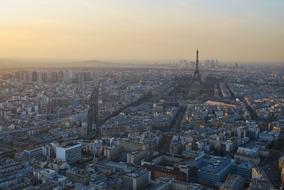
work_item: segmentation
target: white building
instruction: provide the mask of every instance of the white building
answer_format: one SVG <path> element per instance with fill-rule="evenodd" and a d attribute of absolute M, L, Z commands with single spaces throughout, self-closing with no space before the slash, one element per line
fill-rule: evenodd
<path fill-rule="evenodd" d="M 151 179 L 151 175 L 149 171 L 145 170 L 136 170 L 138 171 L 134 171 L 124 176 L 124 182 L 125 188 L 126 188 L 130 190 L 141 190 L 149 184 Z"/>
<path fill-rule="evenodd" d="M 56 146 L 56 159 L 59 160 L 64 161 L 69 164 L 76 162 L 80 160 L 81 160 L 81 144 L 69 144 L 62 147 L 60 146 Z"/>

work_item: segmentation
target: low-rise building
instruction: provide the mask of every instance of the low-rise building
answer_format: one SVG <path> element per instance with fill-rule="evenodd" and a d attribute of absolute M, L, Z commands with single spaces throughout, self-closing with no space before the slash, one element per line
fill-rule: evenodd
<path fill-rule="evenodd" d="M 141 169 L 139 169 L 134 171 L 133 171 L 124 175 L 123 180 L 124 178 L 124 189 L 129 190 L 143 190 L 150 182 L 151 178 L 151 174 L 149 171 Z"/>

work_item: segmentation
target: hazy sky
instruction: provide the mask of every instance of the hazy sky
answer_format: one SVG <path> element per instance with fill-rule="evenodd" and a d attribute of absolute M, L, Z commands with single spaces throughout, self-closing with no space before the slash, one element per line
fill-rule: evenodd
<path fill-rule="evenodd" d="M 177 59 L 185 58 L 193 59 L 195 49 L 199 47 L 201 59 L 212 58 L 229 61 L 284 61 L 284 0 L 0 0 L 0 58 L 50 58 L 71 59 L 75 58 L 90 59 Z"/>

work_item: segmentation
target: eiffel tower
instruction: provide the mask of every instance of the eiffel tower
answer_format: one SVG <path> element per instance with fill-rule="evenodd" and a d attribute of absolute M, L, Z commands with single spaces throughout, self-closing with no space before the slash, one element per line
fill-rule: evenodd
<path fill-rule="evenodd" d="M 200 71 L 199 73 L 199 52 L 197 48 L 196 55 L 196 60 L 195 69 L 192 81 L 192 83 L 195 82 L 195 81 L 200 83 L 200 84 L 202 83 Z"/>

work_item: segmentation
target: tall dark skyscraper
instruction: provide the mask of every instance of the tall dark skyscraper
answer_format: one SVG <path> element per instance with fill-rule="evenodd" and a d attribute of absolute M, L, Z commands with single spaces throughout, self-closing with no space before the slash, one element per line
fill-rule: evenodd
<path fill-rule="evenodd" d="M 196 60 L 195 69 L 193 77 L 193 82 L 196 81 L 202 83 L 201 79 L 201 75 L 199 69 L 199 50 L 197 50 L 196 53 Z"/>
<path fill-rule="evenodd" d="M 35 71 L 33 71 L 32 74 L 32 81 L 35 82 L 38 80 L 38 73 Z"/>
<path fill-rule="evenodd" d="M 99 107 L 98 103 L 99 89 L 99 84 L 93 91 L 89 101 L 89 106 L 87 122 L 87 136 L 90 137 L 94 135 L 99 135 L 100 132 L 98 128 L 98 113 Z M 94 130 L 95 128 L 95 132 Z"/>
<path fill-rule="evenodd" d="M 56 106 L 55 97 L 54 95 L 50 97 L 49 98 L 47 108 L 47 119 L 51 119 L 54 115 L 56 112 Z"/>

